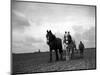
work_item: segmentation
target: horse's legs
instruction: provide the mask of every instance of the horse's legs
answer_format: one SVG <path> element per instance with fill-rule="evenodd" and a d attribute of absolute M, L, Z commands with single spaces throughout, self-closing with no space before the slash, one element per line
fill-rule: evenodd
<path fill-rule="evenodd" d="M 71 50 L 72 50 L 71 56 L 71 60 L 74 56 L 74 48 L 72 46 Z"/>
<path fill-rule="evenodd" d="M 59 59 L 58 56 L 58 52 L 56 48 L 55 52 L 56 54 L 56 61 L 60 60 Z"/>
<path fill-rule="evenodd" d="M 66 60 L 68 60 L 68 55 L 69 57 L 68 52 L 68 47 L 66 47 Z"/>
<path fill-rule="evenodd" d="M 63 57 L 63 50 L 61 49 L 59 49 L 60 58 L 62 61 Z"/>
<path fill-rule="evenodd" d="M 83 49 L 81 49 L 81 56 L 83 59 Z"/>
<path fill-rule="evenodd" d="M 52 50 L 50 50 L 50 63 L 52 60 Z"/>
<path fill-rule="evenodd" d="M 60 59 L 63 60 L 63 52 L 61 52 L 60 55 Z"/>
<path fill-rule="evenodd" d="M 68 49 L 69 61 L 72 57 L 72 48 L 70 47 L 68 47 Z"/>

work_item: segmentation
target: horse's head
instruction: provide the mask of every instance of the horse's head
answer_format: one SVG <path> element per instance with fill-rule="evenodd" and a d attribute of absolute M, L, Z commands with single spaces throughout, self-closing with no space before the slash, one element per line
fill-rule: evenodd
<path fill-rule="evenodd" d="M 47 29 L 47 34 L 46 35 L 47 41 L 50 41 L 50 38 L 52 38 L 52 34 L 51 30 L 48 31 Z"/>
<path fill-rule="evenodd" d="M 48 43 L 54 40 L 55 39 L 55 35 L 52 34 L 51 30 L 48 31 L 47 29 L 46 39 L 47 37 L 47 43 Z"/>

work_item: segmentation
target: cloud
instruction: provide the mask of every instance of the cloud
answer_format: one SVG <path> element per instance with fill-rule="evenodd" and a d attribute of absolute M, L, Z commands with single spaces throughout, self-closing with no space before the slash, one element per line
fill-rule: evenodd
<path fill-rule="evenodd" d="M 30 26 L 30 24 L 28 20 L 29 19 L 26 19 L 25 15 L 20 12 L 13 10 L 12 13 L 12 29 L 15 30 L 19 30 L 17 31 L 22 30 L 26 29 L 24 28 Z"/>
<path fill-rule="evenodd" d="M 90 27 L 89 29 L 85 29 L 81 26 L 76 26 L 76 28 L 74 28 L 75 34 L 73 37 L 76 41 L 78 47 L 79 42 L 82 41 L 83 41 L 83 42 L 85 45 L 85 47 L 95 47 L 95 35 L 96 37 L 95 32 L 95 27 Z"/>
<path fill-rule="evenodd" d="M 25 36 L 22 38 L 22 35 L 21 38 L 20 37 L 17 39 L 14 38 L 12 41 L 12 50 L 14 53 L 23 53 L 23 52 L 26 53 L 26 52 L 35 52 L 38 51 L 38 49 L 41 49 L 41 50 L 46 51 L 48 50 L 48 45 L 46 44 L 46 42 L 43 41 L 41 38 L 35 38 L 30 36 Z M 20 38 L 20 39 L 19 38 Z"/>
<path fill-rule="evenodd" d="M 75 33 L 79 34 L 83 33 L 85 29 L 84 26 L 80 25 L 76 25 L 72 26 L 72 27 Z"/>
<path fill-rule="evenodd" d="M 41 43 L 44 42 L 41 38 L 37 38 L 31 37 L 26 37 L 27 42 L 37 43 Z"/>
<path fill-rule="evenodd" d="M 46 43 L 46 31 L 47 29 L 51 29 L 54 34 L 62 39 L 65 31 L 70 31 L 72 38 L 76 40 L 78 46 L 79 41 L 82 40 L 85 44 L 86 47 L 93 46 L 95 39 L 94 35 L 95 37 L 94 31 L 91 27 L 95 25 L 95 7 L 85 6 L 68 5 L 64 5 L 50 4 L 41 3 L 19 2 L 13 2 L 12 7 L 12 27 L 13 51 L 16 52 L 20 52 L 18 53 L 25 52 L 32 52 L 38 50 L 36 49 L 41 49 L 43 51 L 48 50 L 48 45 Z"/>
<path fill-rule="evenodd" d="M 96 36 L 95 31 L 95 27 L 91 27 L 91 28 L 83 33 L 83 39 L 86 40 L 87 40 L 87 45 L 90 47 L 95 47 L 95 42 L 96 42 L 95 38 Z"/>

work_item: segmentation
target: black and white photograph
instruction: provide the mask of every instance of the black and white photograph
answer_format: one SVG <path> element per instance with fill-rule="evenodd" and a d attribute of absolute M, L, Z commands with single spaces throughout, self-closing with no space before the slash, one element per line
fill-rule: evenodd
<path fill-rule="evenodd" d="M 72 4 L 62 3 L 44 2 L 28 1 L 24 1 L 12 0 L 11 3 L 11 56 L 12 60 L 11 58 L 12 65 L 11 63 L 12 70 L 12 74 L 27 74 L 55 72 L 73 71 L 92 70 L 96 70 L 96 6 L 94 5 L 90 5 Z"/>

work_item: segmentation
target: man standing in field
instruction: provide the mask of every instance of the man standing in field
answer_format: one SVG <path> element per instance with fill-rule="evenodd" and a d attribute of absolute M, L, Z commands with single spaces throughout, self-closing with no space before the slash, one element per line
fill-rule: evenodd
<path fill-rule="evenodd" d="M 84 49 L 84 45 L 81 40 L 79 46 L 80 54 L 83 58 Z"/>

